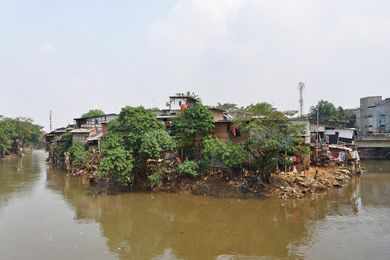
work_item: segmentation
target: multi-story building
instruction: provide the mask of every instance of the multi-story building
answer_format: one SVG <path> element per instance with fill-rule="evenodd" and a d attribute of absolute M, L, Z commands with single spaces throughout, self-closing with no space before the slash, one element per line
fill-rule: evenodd
<path fill-rule="evenodd" d="M 366 132 L 390 132 L 390 98 L 383 100 L 381 96 L 373 96 L 369 97 L 365 97 L 360 99 L 360 107 L 359 111 L 354 111 L 357 116 L 357 126 L 361 131 Z"/>

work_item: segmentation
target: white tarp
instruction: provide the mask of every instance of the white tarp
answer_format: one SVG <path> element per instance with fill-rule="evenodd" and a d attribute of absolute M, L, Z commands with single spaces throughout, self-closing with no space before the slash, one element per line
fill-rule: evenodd
<path fill-rule="evenodd" d="M 326 130 L 324 134 L 325 135 L 335 135 L 336 134 L 336 130 Z"/>
<path fill-rule="evenodd" d="M 339 136 L 338 137 L 340 138 L 353 139 L 353 136 L 354 130 L 350 129 L 338 129 L 335 131 L 339 133 Z"/>

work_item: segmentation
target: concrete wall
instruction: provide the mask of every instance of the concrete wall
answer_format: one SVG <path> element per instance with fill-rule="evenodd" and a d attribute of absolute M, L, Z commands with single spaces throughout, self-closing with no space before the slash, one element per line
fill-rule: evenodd
<path fill-rule="evenodd" d="M 386 132 L 390 132 L 390 98 L 386 98 L 388 99 L 385 99 L 384 110 L 385 115 L 386 119 L 385 118 L 386 122 Z"/>
<path fill-rule="evenodd" d="M 372 96 L 374 97 L 369 97 L 361 98 L 360 101 L 360 118 L 361 120 L 360 125 L 362 130 L 363 128 L 363 131 L 379 131 L 380 129 L 380 125 L 382 124 L 382 120 L 384 120 L 381 115 L 384 114 L 384 103 L 381 96 Z"/>
<path fill-rule="evenodd" d="M 361 115 L 360 108 L 355 108 L 357 109 L 353 109 L 352 112 L 354 115 L 355 113 L 356 119 L 355 128 L 360 129 L 361 129 L 362 125 L 361 127 Z"/>

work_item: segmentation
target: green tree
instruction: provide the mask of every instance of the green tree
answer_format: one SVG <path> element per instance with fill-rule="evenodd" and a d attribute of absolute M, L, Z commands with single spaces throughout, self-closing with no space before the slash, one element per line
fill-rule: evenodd
<path fill-rule="evenodd" d="M 104 111 L 103 111 L 100 109 L 90 109 L 86 114 L 85 112 L 82 116 L 81 114 L 81 118 L 85 118 L 98 117 L 104 115 L 105 115 Z"/>
<path fill-rule="evenodd" d="M 123 140 L 122 136 L 118 133 L 114 131 L 110 131 L 104 139 L 101 146 L 103 153 L 102 157 L 99 164 L 99 176 L 103 177 L 107 177 L 111 179 L 119 181 L 122 185 L 127 185 L 131 183 L 133 178 L 133 169 L 134 159 L 130 151 L 125 149 L 123 145 Z M 113 121 L 110 123 L 110 127 L 114 126 L 118 122 Z"/>
<path fill-rule="evenodd" d="M 333 123 L 334 118 L 338 117 L 337 116 L 337 112 L 336 108 L 333 103 L 326 101 L 322 100 L 321 99 L 316 106 L 311 106 L 310 111 L 309 117 L 311 123 L 317 123 L 317 110 L 318 112 L 319 124 L 323 124 L 327 125 Z"/>
<path fill-rule="evenodd" d="M 188 91 L 184 93 L 180 92 L 181 93 L 176 93 L 177 96 L 185 97 L 189 97 L 200 103 L 201 101 L 202 103 L 201 98 L 194 92 Z"/>
<path fill-rule="evenodd" d="M 227 111 L 235 111 L 239 110 L 238 106 L 236 104 L 232 103 L 223 103 L 223 104 L 218 102 L 218 103 L 215 107 L 215 108 Z"/>
<path fill-rule="evenodd" d="M 317 110 L 318 112 L 319 120 L 319 124 L 327 125 L 337 127 L 351 127 L 349 128 L 355 127 L 356 121 L 356 115 L 351 111 L 353 110 L 345 109 L 340 106 L 336 108 L 336 106 L 330 102 L 322 100 L 317 103 L 317 105 L 310 108 L 310 113 L 309 115 L 311 123 L 317 123 Z"/>
<path fill-rule="evenodd" d="M 219 161 L 227 167 L 235 169 L 239 169 L 245 161 L 247 154 L 242 144 L 233 144 L 230 142 L 226 143 L 222 141 L 215 137 L 209 136 L 204 140 L 202 152 L 202 156 L 206 163 L 210 164 L 210 161 L 215 160 Z"/>
<path fill-rule="evenodd" d="M 25 147 L 33 145 L 41 145 L 43 142 L 42 127 L 33 123 L 32 119 L 19 117 L 14 119 L 0 116 L 0 156 L 2 156 L 6 153 L 13 152 L 14 145 L 17 143 L 22 145 L 22 147 Z"/>
<path fill-rule="evenodd" d="M 176 143 L 173 139 L 168 133 L 168 132 L 162 129 L 158 130 L 155 130 L 147 133 L 142 137 L 141 152 L 148 158 L 152 158 L 154 159 L 161 158 L 163 153 L 169 151 L 173 151 L 177 148 L 177 144 Z"/>
<path fill-rule="evenodd" d="M 87 149 L 89 148 L 85 145 L 79 142 L 76 142 L 72 144 L 72 145 L 68 150 L 71 156 L 72 164 L 74 166 L 80 166 L 84 165 L 88 163 L 92 160 L 93 156 L 93 153 Z"/>
<path fill-rule="evenodd" d="M 334 126 L 339 127 L 351 127 L 349 128 L 355 127 L 356 119 L 356 115 L 352 113 L 352 111 L 347 109 L 343 109 L 340 105 L 340 107 L 338 107 L 336 113 L 332 119 L 331 118 L 331 122 Z"/>
<path fill-rule="evenodd" d="M 110 125 L 110 131 L 113 131 L 119 134 L 123 139 L 124 145 L 127 150 L 132 150 L 135 157 L 139 156 L 139 151 L 142 143 L 142 139 L 145 134 L 151 131 L 164 129 L 163 125 L 157 120 L 155 114 L 150 110 L 146 109 L 142 106 L 138 107 L 131 107 L 127 106 L 122 109 L 117 120 L 115 120 L 113 124 Z"/>
<path fill-rule="evenodd" d="M 254 159 L 257 172 L 264 181 L 269 181 L 269 179 L 271 172 L 275 171 L 278 165 L 289 163 L 286 159 L 286 154 L 297 156 L 301 156 L 307 152 L 307 148 L 301 145 L 303 141 L 300 135 L 303 126 L 295 125 L 291 125 L 287 116 L 284 113 L 277 111 L 267 109 L 260 113 L 264 116 L 248 120 L 243 120 L 238 122 L 242 129 L 248 132 L 249 136 L 244 145 L 244 149 L 250 153 Z"/>
<path fill-rule="evenodd" d="M 102 142 L 102 147 L 103 155 L 99 167 L 99 173 L 101 176 L 119 180 L 123 185 L 128 185 L 134 182 L 134 180 L 147 180 L 146 171 L 146 161 L 150 158 L 156 158 L 162 156 L 164 152 L 170 151 L 174 149 L 175 143 L 166 131 L 163 126 L 156 118 L 153 112 L 143 107 L 123 107 L 118 118 L 109 124 L 109 132 Z"/>
<path fill-rule="evenodd" d="M 273 108 L 271 104 L 265 102 L 261 102 L 263 103 L 251 104 L 243 110 L 251 114 L 251 116 L 265 116 L 270 114 L 273 112 Z"/>
<path fill-rule="evenodd" d="M 209 135 L 214 127 L 214 121 L 209 109 L 200 103 L 196 103 L 193 107 L 187 109 L 180 114 L 174 121 L 174 125 L 173 127 L 175 136 L 179 142 L 179 147 L 186 148 L 191 151 L 189 155 L 195 157 L 193 158 L 199 159 L 203 141 L 205 137 Z"/>

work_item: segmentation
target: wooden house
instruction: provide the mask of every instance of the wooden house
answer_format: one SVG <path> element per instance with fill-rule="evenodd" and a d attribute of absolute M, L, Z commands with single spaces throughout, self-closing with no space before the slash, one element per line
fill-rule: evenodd
<path fill-rule="evenodd" d="M 75 129 L 69 132 L 72 134 L 72 142 L 74 143 L 79 142 L 84 144 L 87 143 L 88 139 L 93 137 L 97 136 L 97 129 L 75 128 L 77 129 Z"/>

